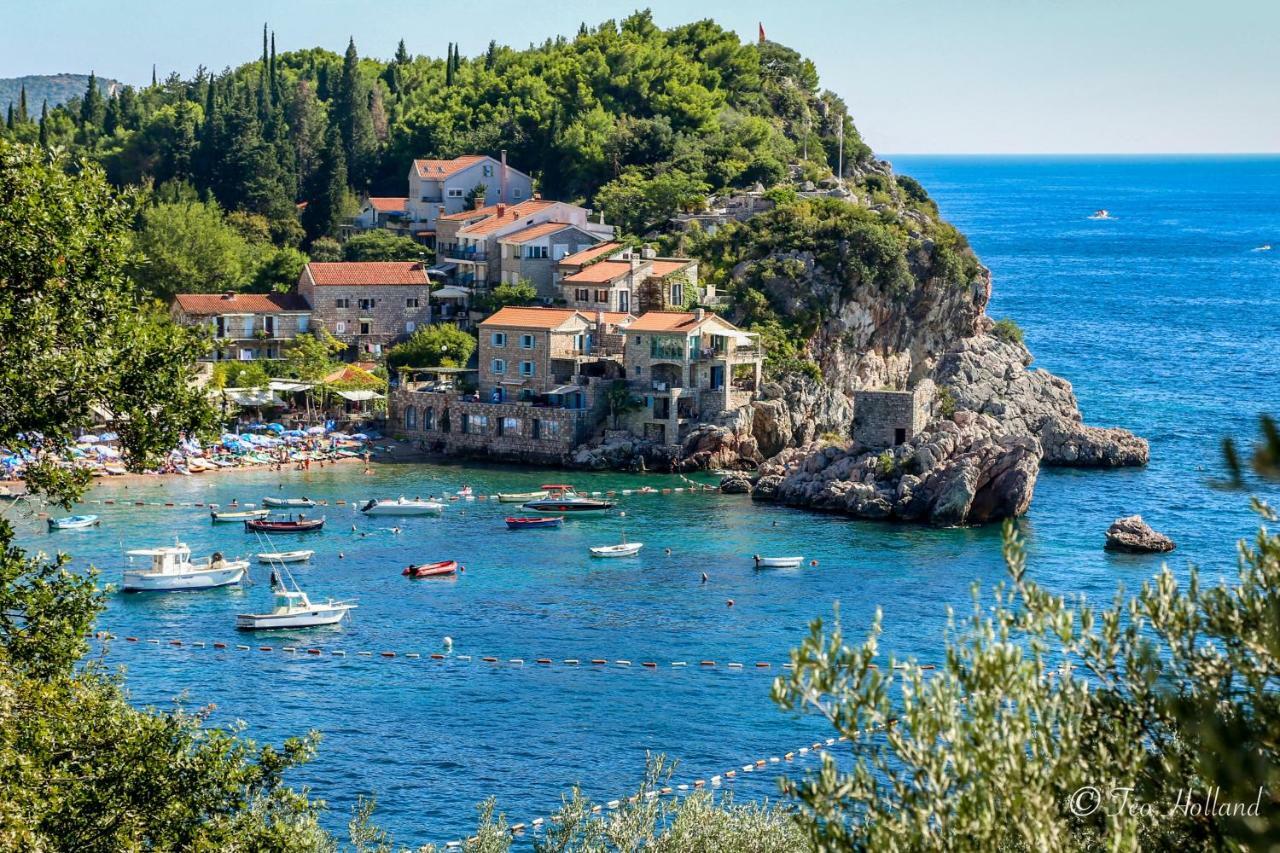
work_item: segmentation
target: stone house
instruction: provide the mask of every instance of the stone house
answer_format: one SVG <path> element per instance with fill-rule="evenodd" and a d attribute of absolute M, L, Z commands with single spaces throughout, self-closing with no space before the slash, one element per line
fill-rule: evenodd
<path fill-rule="evenodd" d="M 530 401 L 557 408 L 588 409 L 595 404 L 592 379 L 623 378 L 620 331 L 632 320 L 627 314 L 601 312 L 593 316 L 571 309 L 508 306 L 479 323 L 478 382 L 481 399 L 495 403 L 516 399 Z"/>
<path fill-rule="evenodd" d="M 682 308 L 691 300 L 705 301 L 707 294 L 699 290 L 697 261 L 685 258 L 660 258 L 650 249 L 623 249 L 619 247 L 612 253 L 587 251 L 568 256 L 556 269 L 559 296 L 568 306 L 588 310 L 596 309 L 640 313 Z"/>
<path fill-rule="evenodd" d="M 170 304 L 170 315 L 176 323 L 189 326 L 208 325 L 216 346 L 203 360 L 249 360 L 281 358 L 284 345 L 293 338 L 310 330 L 311 309 L 304 298 L 294 293 L 257 294 L 227 292 L 220 294 L 177 294 Z"/>
<path fill-rule="evenodd" d="M 678 444 L 689 427 L 749 403 L 761 386 L 763 354 L 756 334 L 743 332 L 716 314 L 699 309 L 695 312 L 646 312 L 625 328 L 624 366 L 634 392 L 644 400 L 643 408 L 631 418 L 633 429 L 646 438 L 666 444 Z"/>
<path fill-rule="evenodd" d="M 526 174 L 507 165 L 504 151 L 500 161 L 486 155 L 470 154 L 448 160 L 434 159 L 414 159 L 408 174 L 408 195 L 406 208 L 414 234 L 431 242 L 439 214 L 459 212 L 470 205 L 468 197 L 474 191 L 476 196 L 506 204 L 517 203 L 533 197 L 532 179 Z"/>
<path fill-rule="evenodd" d="M 418 327 L 431 321 L 430 289 L 426 271 L 421 263 L 409 261 L 391 262 L 311 262 L 306 265 L 298 282 L 297 291 L 311 307 L 313 328 L 322 328 L 361 354 L 378 355 L 386 347 L 408 336 Z"/>
<path fill-rule="evenodd" d="M 590 220 L 590 211 L 572 204 L 535 198 L 516 205 L 497 204 L 440 216 L 437 224 L 436 239 L 438 263 L 432 269 L 449 276 L 455 284 L 486 287 L 499 282 L 501 271 L 499 240 L 513 233 L 532 226 L 555 222 L 573 226 L 590 238 L 580 243 L 571 241 L 563 244 L 561 250 L 567 255 L 590 247 L 595 241 L 612 239 L 614 227 Z"/>
<path fill-rule="evenodd" d="M 529 280 L 537 289 L 539 297 L 548 304 L 560 296 L 553 284 L 553 266 L 556 261 L 596 242 L 598 237 L 579 226 L 557 221 L 551 221 L 515 230 L 497 239 L 500 259 L 499 281 L 503 283 L 515 283 L 523 279 Z"/>
<path fill-rule="evenodd" d="M 885 449 L 907 443 L 928 424 L 935 388 L 934 383 L 926 378 L 910 390 L 858 390 L 854 392 L 853 438 L 861 446 L 871 450 Z"/>

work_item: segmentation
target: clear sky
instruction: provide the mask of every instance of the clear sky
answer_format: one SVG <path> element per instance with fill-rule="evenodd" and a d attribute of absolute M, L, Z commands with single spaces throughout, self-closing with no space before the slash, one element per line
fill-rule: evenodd
<path fill-rule="evenodd" d="M 1280 0 L 853 0 L 650 0 L 656 20 L 664 26 L 709 16 L 746 38 L 755 38 L 758 20 L 770 39 L 792 46 L 816 61 L 824 85 L 843 95 L 866 139 L 881 153 L 1280 152 Z M 65 0 L 6 0 L 0 15 L 0 75 L 90 71 L 136 84 L 148 82 L 152 64 L 189 75 L 199 63 L 218 70 L 258 55 L 262 22 L 270 22 L 281 50 L 318 45 L 341 51 L 352 34 L 362 55 L 389 57 L 401 37 L 413 53 L 443 54 L 448 41 L 458 41 L 467 55 L 481 52 L 491 38 L 519 47 L 633 11 L 641 2 L 383 0 L 375 4 L 356 0 L 113 0 L 107 3 Z"/>

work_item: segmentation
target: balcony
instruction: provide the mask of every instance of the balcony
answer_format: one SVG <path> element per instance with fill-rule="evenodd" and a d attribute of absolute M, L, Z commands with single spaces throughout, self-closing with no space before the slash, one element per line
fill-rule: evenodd
<path fill-rule="evenodd" d="M 472 248 L 452 248 L 445 251 L 445 259 L 450 262 L 469 263 L 485 262 L 488 260 L 486 251 Z"/>
<path fill-rule="evenodd" d="M 702 361 L 717 361 L 721 360 L 738 361 L 754 361 L 763 358 L 762 349 L 758 346 L 739 346 L 732 349 L 725 348 L 721 349 L 711 348 L 702 349 L 691 356 L 691 360 Z"/>
<path fill-rule="evenodd" d="M 675 343 L 671 344 L 653 342 L 650 348 L 650 359 L 657 359 L 681 361 L 686 360 L 687 349 L 683 343 Z"/>

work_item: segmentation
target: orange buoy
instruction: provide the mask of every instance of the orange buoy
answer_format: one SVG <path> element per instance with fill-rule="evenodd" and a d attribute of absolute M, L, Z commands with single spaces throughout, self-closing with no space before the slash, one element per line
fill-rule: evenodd
<path fill-rule="evenodd" d="M 810 561 L 810 565 L 814 567 L 818 566 L 819 565 L 818 560 L 815 559 Z"/>
<path fill-rule="evenodd" d="M 728 599 L 726 603 L 728 607 L 733 607 L 734 605 L 734 600 L 732 599 Z"/>

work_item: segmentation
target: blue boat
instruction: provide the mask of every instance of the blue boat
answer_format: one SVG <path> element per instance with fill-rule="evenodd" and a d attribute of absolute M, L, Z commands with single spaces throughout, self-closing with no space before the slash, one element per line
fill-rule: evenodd
<path fill-rule="evenodd" d="M 98 515 L 74 515 L 61 518 L 48 518 L 48 526 L 50 530 L 87 528 L 98 524 Z"/>
<path fill-rule="evenodd" d="M 529 529 L 556 528 L 560 527 L 564 519 L 563 515 L 553 517 L 507 517 L 505 521 L 508 528 L 512 530 Z"/>

